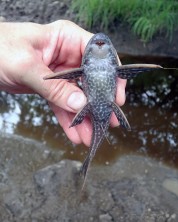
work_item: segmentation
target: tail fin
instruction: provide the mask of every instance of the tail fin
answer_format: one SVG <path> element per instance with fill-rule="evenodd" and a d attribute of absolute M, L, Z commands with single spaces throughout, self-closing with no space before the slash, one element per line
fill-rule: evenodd
<path fill-rule="evenodd" d="M 84 178 L 84 184 L 85 182 L 85 181 L 88 169 L 91 162 L 93 158 L 94 157 L 97 150 L 105 137 L 107 131 L 109 126 L 109 122 L 104 124 L 98 122 L 93 121 L 93 132 L 92 141 L 91 145 L 90 150 L 85 160 L 81 169 L 81 173 L 83 174 Z M 102 126 L 100 125 L 102 124 Z"/>

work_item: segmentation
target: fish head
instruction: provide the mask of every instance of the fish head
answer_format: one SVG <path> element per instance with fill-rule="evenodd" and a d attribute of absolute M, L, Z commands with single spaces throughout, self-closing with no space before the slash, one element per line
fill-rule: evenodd
<path fill-rule="evenodd" d="M 89 55 L 87 54 L 90 54 L 90 56 L 92 56 L 99 59 L 103 59 L 108 57 L 113 47 L 112 43 L 108 36 L 102 33 L 97 33 L 91 38 L 87 45 L 85 50 L 84 57 Z"/>

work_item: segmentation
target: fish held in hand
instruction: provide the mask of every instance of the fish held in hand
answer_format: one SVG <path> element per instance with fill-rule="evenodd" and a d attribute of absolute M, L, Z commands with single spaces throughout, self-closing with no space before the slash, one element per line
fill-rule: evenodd
<path fill-rule="evenodd" d="M 64 79 L 69 80 L 74 79 L 78 80 L 80 77 L 82 84 L 82 88 L 87 98 L 87 103 L 80 112 L 76 114 L 71 124 L 71 127 L 79 124 L 82 122 L 86 115 L 89 115 L 93 126 L 93 131 L 90 149 L 86 158 L 83 164 L 81 171 L 85 179 L 89 165 L 95 154 L 97 150 L 101 144 L 107 133 L 112 112 L 115 114 L 121 126 L 130 131 L 130 126 L 124 114 L 120 108 L 115 102 L 116 98 L 117 82 L 117 78 L 128 79 L 135 77 L 138 74 L 142 72 L 149 71 L 162 68 L 161 66 L 152 64 L 141 64 L 119 65 L 117 53 L 109 37 L 102 33 L 98 33 L 93 36 L 90 40 L 87 45 L 82 59 L 82 63 L 80 68 L 76 68 L 55 73 L 48 75 L 44 77 L 45 80 L 50 79 Z"/>

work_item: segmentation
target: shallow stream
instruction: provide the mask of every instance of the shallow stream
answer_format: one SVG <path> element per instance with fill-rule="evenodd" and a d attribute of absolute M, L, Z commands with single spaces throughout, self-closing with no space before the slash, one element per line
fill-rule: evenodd
<path fill-rule="evenodd" d="M 122 108 L 127 117 L 132 129 L 131 133 L 119 128 L 110 129 L 109 137 L 110 145 L 106 140 L 96 155 L 94 162 L 98 164 L 109 164 L 114 162 L 122 155 L 131 153 L 138 155 L 150 156 L 160 162 L 163 162 L 173 167 L 178 167 L 178 71 L 168 70 L 162 70 L 141 74 L 133 80 L 129 80 L 127 86 L 127 99 L 125 104 Z M 88 149 L 81 145 L 77 146 L 70 143 L 57 122 L 47 103 L 42 98 L 37 95 L 11 95 L 1 91 L 0 96 L 1 113 L 0 118 L 0 130 L 5 133 L 15 134 L 34 139 L 48 145 L 53 149 L 64 150 L 63 158 L 83 161 Z M 178 61 L 170 58 L 153 58 L 131 57 L 127 55 L 119 55 L 123 64 L 134 63 L 152 63 L 159 64 L 165 67 L 178 67 Z"/>

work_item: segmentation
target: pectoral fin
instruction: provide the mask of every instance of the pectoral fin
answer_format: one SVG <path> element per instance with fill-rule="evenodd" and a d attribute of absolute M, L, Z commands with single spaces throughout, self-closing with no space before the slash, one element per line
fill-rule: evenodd
<path fill-rule="evenodd" d="M 117 118 L 120 123 L 120 125 L 128 130 L 131 130 L 131 128 L 126 117 L 125 116 L 123 112 L 117 104 L 113 102 L 112 105 L 113 110 Z"/>
<path fill-rule="evenodd" d="M 72 127 L 81 123 L 86 115 L 88 114 L 89 110 L 89 103 L 88 103 L 82 108 L 83 109 L 79 111 L 74 118 L 70 127 Z"/>
<path fill-rule="evenodd" d="M 126 65 L 118 66 L 117 73 L 118 71 L 118 77 L 124 79 L 129 79 L 134 77 L 138 75 L 137 74 L 144 72 L 151 71 L 158 69 L 160 69 L 164 68 L 158 65 L 150 64 L 128 64 L 130 65 Z"/>
<path fill-rule="evenodd" d="M 73 68 L 75 69 L 66 70 L 55 73 L 50 74 L 46 76 L 43 78 L 44 80 L 51 79 L 76 79 L 82 76 L 83 70 L 83 68 Z"/>

